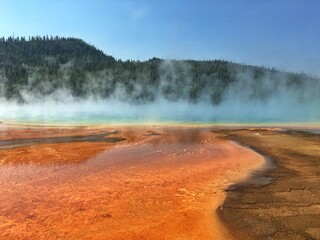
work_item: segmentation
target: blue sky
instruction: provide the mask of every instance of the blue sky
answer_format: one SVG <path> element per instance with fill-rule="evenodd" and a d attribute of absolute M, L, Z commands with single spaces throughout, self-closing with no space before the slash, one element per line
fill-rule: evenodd
<path fill-rule="evenodd" d="M 210 0 L 168 0 L 156 1 L 138 0 L 134 1 L 116 0 L 29 0 L 0 0 L 0 35 L 9 36 L 13 33 L 17 36 L 47 35 L 71 36 L 81 38 L 107 53 L 117 58 L 145 60 L 154 56 L 162 58 L 191 59 L 222 59 L 256 65 L 272 66 L 280 69 L 299 72 L 303 71 L 310 74 L 320 76 L 320 0 L 222 0 L 218 1 Z"/>

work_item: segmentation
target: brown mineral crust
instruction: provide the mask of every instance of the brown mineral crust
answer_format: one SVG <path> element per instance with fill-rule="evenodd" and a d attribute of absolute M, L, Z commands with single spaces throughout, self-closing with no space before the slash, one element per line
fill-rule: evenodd
<path fill-rule="evenodd" d="M 239 239 L 320 239 L 320 135 L 298 131 L 287 131 L 276 129 L 257 129 L 219 131 L 225 138 L 232 139 L 246 146 L 250 146 L 263 155 L 271 157 L 274 167 L 264 173 L 260 173 L 249 182 L 243 185 L 235 186 L 229 189 L 227 198 L 223 206 L 222 211 L 218 211 L 219 215 L 230 231 Z M 251 238 L 247 237 L 250 232 Z"/>

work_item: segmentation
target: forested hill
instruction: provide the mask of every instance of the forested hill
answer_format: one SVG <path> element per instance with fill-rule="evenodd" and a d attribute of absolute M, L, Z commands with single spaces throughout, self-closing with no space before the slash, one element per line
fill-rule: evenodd
<path fill-rule="evenodd" d="M 266 101 L 274 95 L 292 94 L 300 101 L 305 101 L 312 98 L 319 102 L 320 80 L 303 74 L 286 73 L 267 68 L 243 65 L 220 60 L 206 61 L 187 60 L 183 61 L 173 60 L 165 60 L 154 58 L 147 61 L 125 61 L 117 60 L 79 39 L 73 38 L 47 37 L 15 38 L 10 37 L 6 39 L 0 37 L 0 99 L 14 101 L 22 103 L 51 98 L 57 101 L 63 100 L 67 95 L 73 99 L 81 98 L 106 99 L 116 99 L 132 103 L 141 104 L 154 101 L 160 98 L 170 101 L 187 101 L 193 103 L 204 101 L 217 105 L 233 97 L 242 101 Z"/>

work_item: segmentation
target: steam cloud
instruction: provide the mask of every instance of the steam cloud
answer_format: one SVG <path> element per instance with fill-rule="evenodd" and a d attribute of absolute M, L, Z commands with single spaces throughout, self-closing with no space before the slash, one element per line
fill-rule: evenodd
<path fill-rule="evenodd" d="M 129 97 L 126 93 L 125 86 L 117 84 L 115 90 L 111 96 L 105 99 L 94 93 L 101 87 L 107 88 L 110 82 L 103 80 L 108 76 L 112 79 L 111 73 L 105 70 L 99 74 L 93 75 L 87 74 L 88 83 L 85 87 L 90 94 L 85 98 L 77 98 L 65 88 L 60 88 L 45 96 L 27 89 L 21 89 L 20 94 L 25 99 L 25 103 L 19 103 L 15 101 L 8 101 L 4 97 L 0 98 L 0 120 L 5 121 L 22 121 L 70 123 L 127 123 L 172 121 L 195 122 L 248 123 L 289 122 L 320 122 L 320 83 L 319 79 L 288 88 L 286 74 L 271 75 L 266 73 L 258 83 L 252 79 L 252 71 L 239 71 L 236 76 L 237 81 L 231 83 L 223 93 L 221 101 L 217 104 L 212 104 L 205 89 L 196 102 L 190 102 L 187 97 L 188 88 L 191 84 L 190 71 L 188 64 L 181 65 L 183 79 L 177 78 L 175 66 L 169 61 L 165 61 L 159 69 L 163 70 L 160 79 L 159 87 L 147 89 L 156 98 L 145 102 L 132 102 L 130 97 L 138 95 L 147 88 L 142 85 L 135 85 Z M 168 86 L 178 86 L 168 95 L 164 96 L 161 90 Z M 4 80 L 0 81 L 0 96 L 3 96 Z M 49 90 L 52 86 L 44 81 L 42 88 Z M 35 76 L 29 76 L 29 86 L 35 81 Z M 181 97 L 175 97 L 175 91 L 182 91 Z M 147 79 L 149 76 L 142 75 L 138 77 Z M 169 74 L 171 81 L 167 82 Z M 179 89 L 182 83 L 185 87 Z M 176 85 L 171 82 L 177 81 Z"/>

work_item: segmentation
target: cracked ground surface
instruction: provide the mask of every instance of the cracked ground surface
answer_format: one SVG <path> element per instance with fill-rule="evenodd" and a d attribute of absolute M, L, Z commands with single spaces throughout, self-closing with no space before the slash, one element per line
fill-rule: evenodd
<path fill-rule="evenodd" d="M 223 206 L 218 211 L 221 218 L 232 231 L 237 239 L 320 239 L 320 135 L 303 132 L 293 131 L 286 131 L 255 129 L 250 129 L 246 130 L 236 130 L 220 131 L 220 134 L 229 139 L 232 139 L 246 146 L 249 146 L 265 156 L 271 157 L 271 161 L 274 166 L 262 174 L 257 174 L 253 177 L 251 182 L 233 187 L 228 189 L 228 196 Z"/>

